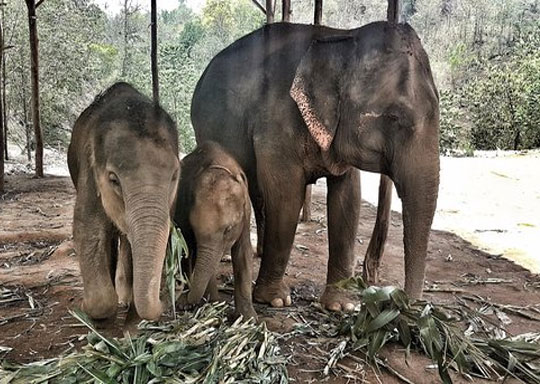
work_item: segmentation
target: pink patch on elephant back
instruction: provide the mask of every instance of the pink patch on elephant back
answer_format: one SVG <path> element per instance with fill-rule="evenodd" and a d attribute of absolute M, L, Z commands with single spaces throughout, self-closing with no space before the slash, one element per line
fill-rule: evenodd
<path fill-rule="evenodd" d="M 290 95 L 296 103 L 305 122 L 313 138 L 322 149 L 324 151 L 328 150 L 333 140 L 333 136 L 325 126 L 321 122 L 313 109 L 305 92 L 305 88 L 303 80 L 300 76 L 295 76 L 292 86 L 290 90 Z"/>

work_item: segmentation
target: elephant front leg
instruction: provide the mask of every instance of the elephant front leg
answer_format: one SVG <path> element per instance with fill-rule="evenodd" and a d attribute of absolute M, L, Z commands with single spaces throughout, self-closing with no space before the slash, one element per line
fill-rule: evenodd
<path fill-rule="evenodd" d="M 111 277 L 114 273 L 111 261 L 112 259 L 113 227 L 103 212 L 85 212 L 87 207 L 82 207 L 79 198 L 76 204 L 74 222 L 74 240 L 84 286 L 82 309 L 93 319 L 99 320 L 111 318 L 116 314 L 118 299 Z"/>
<path fill-rule="evenodd" d="M 402 201 L 404 233 L 405 267 L 405 291 L 412 299 L 418 299 L 422 297 L 426 264 L 427 250 L 431 226 L 435 212 L 438 193 L 439 177 L 438 161 L 434 161 L 433 169 L 421 170 L 414 172 L 409 172 L 408 177 L 395 183 Z"/>
<path fill-rule="evenodd" d="M 240 239 L 232 246 L 232 258 L 234 278 L 234 292 L 235 310 L 236 314 L 241 315 L 246 319 L 251 318 L 257 319 L 257 315 L 253 307 L 252 300 L 252 259 L 250 237 L 249 218 L 246 223 Z"/>
<path fill-rule="evenodd" d="M 348 293 L 335 286 L 338 281 L 352 277 L 355 261 L 354 248 L 359 218 L 361 200 L 359 171 L 353 168 L 341 177 L 327 177 L 328 191 L 327 200 L 328 222 L 329 257 L 326 288 L 321 298 L 321 302 L 325 308 L 334 311 L 350 311 L 354 309 L 355 304 Z"/>
<path fill-rule="evenodd" d="M 265 218 L 265 228 L 263 240 L 263 256 L 253 296 L 256 301 L 270 304 L 274 307 L 290 306 L 291 302 L 290 291 L 283 279 L 293 243 L 300 210 L 304 199 L 305 183 L 302 169 L 294 171 L 292 167 L 285 171 L 282 166 L 271 167 L 268 162 L 262 161 L 267 172 L 261 172 L 258 176 L 264 196 Z M 279 177 L 275 176 L 279 171 Z"/>

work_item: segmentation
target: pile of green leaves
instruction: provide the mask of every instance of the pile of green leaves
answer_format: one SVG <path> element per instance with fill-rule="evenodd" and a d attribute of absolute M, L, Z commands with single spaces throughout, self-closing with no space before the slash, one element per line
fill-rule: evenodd
<path fill-rule="evenodd" d="M 253 320 L 244 321 L 240 318 L 232 324 L 225 324 L 226 312 L 230 309 L 227 303 L 206 304 L 194 313 L 184 313 L 173 321 L 161 324 L 142 322 L 138 336 L 133 338 L 128 336 L 121 339 L 107 338 L 96 330 L 86 315 L 79 311 L 72 312 L 73 316 L 89 328 L 88 343 L 81 352 L 58 358 L 18 366 L 4 363 L 0 371 L 0 384 L 66 383 L 131 383 L 230 383 L 234 382 L 253 383 L 288 383 L 288 378 L 284 360 L 281 356 L 275 337 L 266 328 L 264 324 L 257 325 Z"/>
<path fill-rule="evenodd" d="M 502 374 L 520 379 L 527 383 L 540 383 L 540 344 L 537 336 L 501 339 L 467 336 L 459 324 L 463 316 L 453 316 L 432 304 L 421 301 L 411 302 L 402 290 L 391 286 L 385 287 L 367 287 L 361 278 L 353 278 L 343 282 L 340 287 L 357 291 L 362 297 L 361 310 L 343 317 L 336 329 L 336 333 L 347 337 L 347 346 L 344 350 L 353 351 L 362 350 L 374 363 L 378 353 L 385 344 L 391 341 L 401 343 L 406 349 L 407 356 L 412 348 L 423 352 L 437 364 L 440 377 L 445 384 L 452 383 L 448 370 L 453 369 L 463 374 L 472 375 L 488 378 Z M 474 317 L 475 313 L 468 313 L 466 317 Z"/>

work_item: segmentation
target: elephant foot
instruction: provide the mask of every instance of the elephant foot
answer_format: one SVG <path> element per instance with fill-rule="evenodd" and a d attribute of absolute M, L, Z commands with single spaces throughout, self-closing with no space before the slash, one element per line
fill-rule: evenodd
<path fill-rule="evenodd" d="M 130 304 L 128 308 L 122 331 L 126 338 L 128 333 L 132 337 L 138 334 L 139 332 L 138 324 L 142 321 L 135 308 L 134 304 Z"/>
<path fill-rule="evenodd" d="M 336 312 L 340 312 L 342 311 L 349 312 L 353 311 L 356 305 L 355 301 L 350 293 L 344 290 L 339 288 L 332 285 L 327 285 L 325 290 L 323 294 L 320 299 L 322 306 L 328 310 Z"/>
<path fill-rule="evenodd" d="M 183 310 L 185 311 L 193 309 L 196 305 L 195 303 L 191 303 L 188 297 L 188 293 L 183 293 L 181 296 L 176 299 L 175 305 L 177 310 Z"/>
<path fill-rule="evenodd" d="M 235 310 L 234 315 L 236 318 L 242 316 L 244 320 L 249 320 L 247 319 L 253 318 L 257 323 L 258 321 L 258 317 L 256 312 L 253 307 L 254 306 L 248 305 L 244 306 L 238 306 Z"/>
<path fill-rule="evenodd" d="M 279 282 L 269 283 L 265 283 L 257 282 L 253 292 L 253 296 L 254 300 L 260 303 L 265 303 L 269 304 L 273 307 L 280 308 L 286 306 L 290 306 L 292 302 L 289 289 L 287 285 L 281 280 Z"/>
<path fill-rule="evenodd" d="M 91 294 L 85 294 L 80 308 L 93 320 L 104 320 L 116 317 L 118 302 L 118 296 L 114 290 L 103 290 L 105 291 L 94 292 Z"/>
<path fill-rule="evenodd" d="M 124 286 L 117 286 L 116 289 L 118 297 L 118 301 L 120 305 L 127 306 L 128 306 L 133 302 L 132 297 L 133 297 L 131 289 L 129 289 Z"/>

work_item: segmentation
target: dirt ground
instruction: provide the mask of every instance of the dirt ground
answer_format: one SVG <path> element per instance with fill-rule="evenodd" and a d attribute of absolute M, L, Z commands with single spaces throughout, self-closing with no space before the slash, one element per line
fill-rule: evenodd
<path fill-rule="evenodd" d="M 54 356 L 81 346 L 87 331 L 69 315 L 68 310 L 78 306 L 82 292 L 77 262 L 70 241 L 74 192 L 70 178 L 49 176 L 40 181 L 24 174 L 7 176 L 6 192 L 0 199 L 0 356 L 10 361 L 27 362 Z M 447 232 L 433 231 L 429 249 L 425 299 L 439 303 L 456 303 L 459 297 L 481 297 L 507 308 L 506 331 L 509 335 L 540 330 L 540 277 L 505 259 L 479 251 L 464 240 Z M 313 189 L 313 220 L 299 225 L 286 279 L 292 288 L 294 306 L 283 309 L 273 309 L 257 304 L 256 309 L 269 328 L 280 333 L 290 332 L 298 321 L 309 322 L 317 317 L 317 298 L 322 291 L 326 275 L 327 247 L 325 190 L 321 185 Z M 289 377 L 300 383 L 324 382 L 333 383 L 361 382 L 390 384 L 401 382 L 384 370 L 378 374 L 359 357 L 345 358 L 336 370 L 326 377 L 321 374 L 330 350 L 336 345 L 336 341 L 315 336 L 309 338 L 298 336 L 283 340 L 282 351 L 288 358 Z M 382 284 L 401 286 L 403 281 L 403 256 L 401 216 L 394 212 L 381 273 Z M 439 379 L 429 360 L 413 353 L 407 363 L 402 349 L 390 346 L 385 348 L 383 355 L 388 358 L 389 364 L 414 383 L 438 383 Z M 367 203 L 363 203 L 356 251 L 360 262 L 366 250 L 375 217 L 375 208 Z M 512 310 L 529 305 L 539 320 L 526 319 Z M 122 321 L 120 316 L 115 324 L 104 330 L 107 335 L 120 336 Z M 222 267 L 223 280 L 231 275 L 231 264 L 223 262 Z M 465 299 L 471 307 L 478 308 L 481 304 Z M 231 300 L 230 289 L 222 293 L 224 298 Z M 456 382 L 470 382 L 463 378 L 456 376 Z M 255 259 L 255 271 L 259 268 Z"/>

